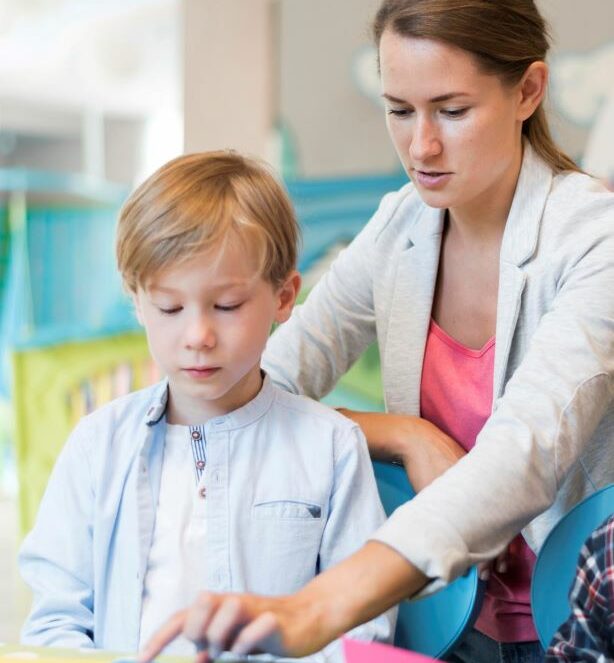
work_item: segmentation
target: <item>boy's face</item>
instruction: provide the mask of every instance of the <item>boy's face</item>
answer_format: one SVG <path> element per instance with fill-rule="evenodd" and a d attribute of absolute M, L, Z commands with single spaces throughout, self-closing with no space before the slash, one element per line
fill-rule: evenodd
<path fill-rule="evenodd" d="M 169 402 L 167 417 L 168 422 L 187 425 L 201 423 L 211 417 L 227 413 L 243 405 L 256 396 L 261 387 L 260 360 L 273 323 L 288 320 L 300 285 L 300 276 L 294 271 L 280 287 L 275 287 L 257 274 L 254 261 L 245 248 L 236 242 L 229 244 L 222 254 L 201 254 L 177 266 L 163 270 L 150 279 L 144 288 L 139 288 L 134 297 L 138 319 L 145 327 L 151 354 L 163 373 L 169 377 Z"/>

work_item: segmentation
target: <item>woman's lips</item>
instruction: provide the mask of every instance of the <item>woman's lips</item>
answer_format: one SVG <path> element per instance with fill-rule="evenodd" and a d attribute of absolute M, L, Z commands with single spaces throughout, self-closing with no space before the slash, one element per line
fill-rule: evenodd
<path fill-rule="evenodd" d="M 449 172 L 427 171 L 423 171 L 415 169 L 414 168 L 413 173 L 416 180 L 423 188 L 437 188 L 447 183 L 453 174 Z"/>

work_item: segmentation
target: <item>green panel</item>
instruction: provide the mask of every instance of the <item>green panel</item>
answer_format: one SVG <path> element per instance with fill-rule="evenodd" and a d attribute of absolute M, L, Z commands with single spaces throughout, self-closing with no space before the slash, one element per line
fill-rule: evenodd
<path fill-rule="evenodd" d="M 361 356 L 347 373 L 343 376 L 339 382 L 339 387 L 346 391 L 356 394 L 359 399 L 364 399 L 373 405 L 368 408 L 377 411 L 384 411 L 384 406 L 383 389 L 381 376 L 379 350 L 376 344 L 372 344 Z"/>
<path fill-rule="evenodd" d="M 346 407 L 350 409 L 381 411 L 385 409 L 379 352 L 376 342 L 363 353 L 351 368 L 340 380 L 337 387 L 323 401 L 332 406 Z M 297 304 L 303 304 L 310 291 L 302 289 L 297 299 Z"/>
<path fill-rule="evenodd" d="M 80 417 L 112 398 L 147 385 L 159 378 L 149 356 L 146 341 L 142 334 L 125 334 L 117 336 L 14 352 L 12 356 L 13 370 L 13 389 L 12 394 L 15 418 L 15 441 L 19 486 L 20 523 L 23 534 L 31 528 L 50 473 L 58 454 L 70 432 Z"/>

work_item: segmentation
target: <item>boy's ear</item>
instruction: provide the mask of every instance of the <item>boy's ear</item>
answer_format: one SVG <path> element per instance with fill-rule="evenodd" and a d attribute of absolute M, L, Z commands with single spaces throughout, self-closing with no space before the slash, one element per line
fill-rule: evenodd
<path fill-rule="evenodd" d="M 283 283 L 277 290 L 277 308 L 275 318 L 275 322 L 280 323 L 285 322 L 290 316 L 301 286 L 301 277 L 298 271 L 293 270 L 288 276 Z"/>
<path fill-rule="evenodd" d="M 144 327 L 144 322 L 140 300 L 137 292 L 132 292 L 131 295 L 137 319 L 140 325 Z"/>

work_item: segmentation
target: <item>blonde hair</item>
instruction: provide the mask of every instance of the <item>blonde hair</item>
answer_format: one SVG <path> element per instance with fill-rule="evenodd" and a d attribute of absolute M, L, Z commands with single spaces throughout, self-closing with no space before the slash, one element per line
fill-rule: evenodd
<path fill-rule="evenodd" d="M 373 24 L 373 37 L 378 47 L 384 30 L 390 30 L 401 36 L 438 40 L 460 48 L 472 54 L 482 71 L 499 76 L 504 84 L 516 84 L 533 62 L 545 60 L 549 45 L 549 38 L 546 23 L 536 7 L 534 0 L 384 0 L 376 14 Z M 541 104 L 523 124 L 522 131 L 536 152 L 555 172 L 580 170 L 573 160 L 557 147 L 552 138 L 543 106 Z"/>
<path fill-rule="evenodd" d="M 165 164 L 134 191 L 121 209 L 117 230 L 116 252 L 118 267 L 127 290 L 134 292 L 160 271 L 211 250 L 222 252 L 229 242 L 239 240 L 257 259 L 260 276 L 274 285 L 280 285 L 295 267 L 300 231 L 292 205 L 284 189 L 265 164 L 232 151 L 217 151 L 181 156 Z"/>

